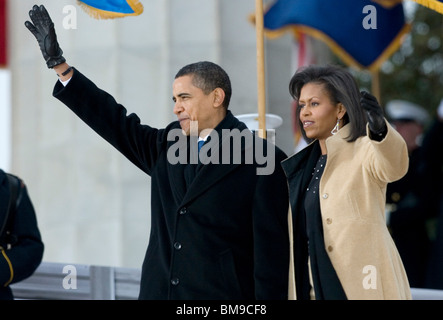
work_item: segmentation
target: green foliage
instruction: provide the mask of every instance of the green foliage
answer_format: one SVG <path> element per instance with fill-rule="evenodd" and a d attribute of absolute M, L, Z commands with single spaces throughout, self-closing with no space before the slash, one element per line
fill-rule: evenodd
<path fill-rule="evenodd" d="M 392 99 L 404 99 L 418 104 L 422 106 L 433 115 L 443 96 L 443 15 L 426 7 L 419 5 L 411 21 L 412 27 L 410 34 L 407 36 L 400 49 L 391 56 L 389 60 L 384 63 L 380 71 L 380 88 L 381 96 L 383 101 L 388 101 Z"/>

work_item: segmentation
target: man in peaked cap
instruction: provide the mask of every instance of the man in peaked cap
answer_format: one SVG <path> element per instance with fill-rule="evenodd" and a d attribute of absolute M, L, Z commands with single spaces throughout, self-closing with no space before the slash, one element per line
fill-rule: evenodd
<path fill-rule="evenodd" d="M 424 130 L 430 119 L 428 112 L 422 107 L 409 101 L 401 100 L 392 100 L 387 103 L 386 108 L 387 115 L 396 129 L 404 138 L 408 146 L 409 154 L 420 145 L 420 140 Z"/>

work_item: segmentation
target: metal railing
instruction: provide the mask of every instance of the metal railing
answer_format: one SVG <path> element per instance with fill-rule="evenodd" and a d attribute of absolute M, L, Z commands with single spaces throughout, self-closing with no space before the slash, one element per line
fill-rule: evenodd
<path fill-rule="evenodd" d="M 123 268 L 104 266 L 42 262 L 32 276 L 18 283 L 11 285 L 15 299 L 31 299 L 36 300 L 40 299 L 51 300 L 134 300 L 138 298 L 140 278 L 140 270 L 131 268 Z"/>
<path fill-rule="evenodd" d="M 37 269 L 33 275 L 26 279 L 18 283 L 11 285 L 15 299 L 52 300 L 136 300 L 138 297 L 140 281 L 140 269 L 76 264 L 71 264 L 43 262 Z M 426 289 L 418 288 L 411 288 L 413 300 L 443 300 L 443 290 Z"/>

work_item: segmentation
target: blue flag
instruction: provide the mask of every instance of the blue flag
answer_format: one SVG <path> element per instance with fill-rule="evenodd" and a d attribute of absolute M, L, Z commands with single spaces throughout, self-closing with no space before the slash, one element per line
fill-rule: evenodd
<path fill-rule="evenodd" d="M 413 0 L 416 2 L 433 10 L 443 14 L 443 0 Z"/>
<path fill-rule="evenodd" d="M 99 19 L 103 19 L 118 18 L 128 16 L 133 16 L 141 14 L 143 11 L 143 5 L 137 0 L 86 0 L 80 1 L 78 0 L 79 5 L 89 14 L 95 18 Z"/>
<path fill-rule="evenodd" d="M 402 3 L 398 3 L 388 7 L 382 5 L 376 1 L 366 0 L 277 0 L 264 12 L 264 23 L 265 33 L 269 36 L 278 36 L 291 29 L 295 34 L 302 32 L 324 41 L 345 63 L 361 69 L 376 70 L 394 52 L 400 47 L 402 38 L 410 29 L 410 25 L 406 23 Z"/>

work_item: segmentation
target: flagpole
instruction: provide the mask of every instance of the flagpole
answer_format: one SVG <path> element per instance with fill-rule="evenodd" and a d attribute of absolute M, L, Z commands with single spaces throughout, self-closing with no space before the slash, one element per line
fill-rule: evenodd
<path fill-rule="evenodd" d="M 263 4 L 262 0 L 256 0 L 256 15 L 255 19 L 256 31 L 257 53 L 257 75 L 258 85 L 257 89 L 258 93 L 258 107 L 259 137 L 266 138 L 266 105 L 265 86 L 264 45 L 264 23 L 263 8 Z"/>
<path fill-rule="evenodd" d="M 379 72 L 378 70 L 375 70 L 371 72 L 372 78 L 371 85 L 372 83 L 372 93 L 377 99 L 380 105 L 382 106 L 380 89 Z"/>

